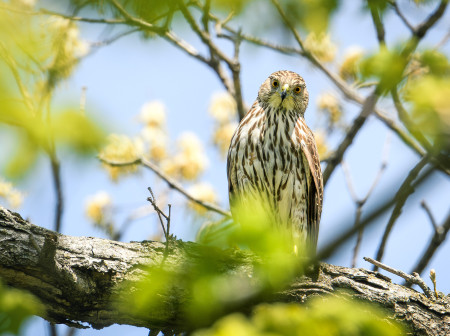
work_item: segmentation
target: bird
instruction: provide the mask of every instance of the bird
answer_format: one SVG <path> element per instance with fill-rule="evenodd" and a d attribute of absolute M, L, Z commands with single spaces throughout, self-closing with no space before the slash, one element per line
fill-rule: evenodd
<path fill-rule="evenodd" d="M 239 209 L 254 206 L 254 202 L 259 202 L 274 228 L 283 228 L 287 230 L 294 252 L 298 253 L 299 249 L 315 254 L 317 244 L 323 199 L 323 181 L 318 151 L 313 133 L 305 122 L 304 116 L 309 100 L 309 96 L 304 79 L 296 73 L 288 70 L 281 70 L 273 73 L 261 84 L 256 100 L 241 121 L 233 134 L 227 156 L 227 172 L 231 214 L 239 223 Z"/>

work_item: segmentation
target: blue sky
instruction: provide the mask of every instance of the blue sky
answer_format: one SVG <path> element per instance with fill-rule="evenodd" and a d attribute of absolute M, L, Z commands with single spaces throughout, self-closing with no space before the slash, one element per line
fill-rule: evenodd
<path fill-rule="evenodd" d="M 211 167 L 200 179 L 212 183 L 218 193 L 223 207 L 228 207 L 225 162 L 210 144 L 214 122 L 207 113 L 209 101 L 213 93 L 223 90 L 219 81 L 207 67 L 163 41 L 157 40 L 144 41 L 136 36 L 129 36 L 97 51 L 82 61 L 71 79 L 60 87 L 56 104 L 78 103 L 82 86 L 87 86 L 87 113 L 99 120 L 112 132 L 133 135 L 140 130 L 136 117 L 142 105 L 151 100 L 162 100 L 168 109 L 167 123 L 170 137 L 174 139 L 184 131 L 193 131 L 203 140 L 208 152 Z M 156 190 L 164 190 L 164 183 L 155 179 L 151 172 L 145 170 L 138 176 L 125 178 L 116 184 L 111 183 L 107 175 L 95 158 L 81 162 L 73 156 L 62 153 L 62 172 L 66 205 L 62 232 L 69 235 L 105 237 L 102 232 L 92 227 L 84 215 L 84 199 L 100 190 L 107 190 L 122 210 L 130 210 L 146 204 L 147 187 L 152 186 Z M 419 203 L 425 198 L 440 224 L 449 211 L 450 180 L 437 173 L 429 185 L 409 199 L 388 243 L 383 262 L 409 273 L 431 237 L 433 229 Z M 287 69 L 298 72 L 305 78 L 310 96 L 310 104 L 306 114 L 306 121 L 313 127 L 317 110 L 315 103 L 319 94 L 330 90 L 335 91 L 333 86 L 319 71 L 314 69 L 303 59 L 283 55 L 244 44 L 241 52 L 243 93 L 246 104 L 251 104 L 256 97 L 259 86 L 269 74 L 276 70 Z M 357 138 L 345 157 L 351 171 L 358 195 L 363 196 L 372 183 L 378 169 L 387 132 L 385 126 L 372 117 Z M 42 160 L 35 171 L 21 186 L 28 194 L 27 201 L 19 212 L 39 225 L 51 228 L 53 217 L 54 198 L 48 161 Z M 346 1 L 333 23 L 332 38 L 339 45 L 341 54 L 346 47 L 358 45 L 369 50 L 377 50 L 377 45 L 372 25 L 355 2 Z M 319 248 L 346 227 L 337 227 L 342 218 L 352 218 L 354 207 L 344 180 L 341 168 L 337 168 L 327 186 L 319 239 Z M 368 205 L 388 189 L 395 191 L 402 181 L 406 173 L 419 159 L 392 134 L 388 166 Z M 196 227 L 193 220 L 187 220 L 181 197 L 172 191 L 169 200 L 173 205 L 172 231 L 183 240 L 194 239 Z M 450 244 L 448 240 L 439 250 L 424 274 L 427 284 L 432 286 L 427 276 L 430 267 L 437 269 L 438 290 L 449 293 L 450 289 L 448 259 Z M 361 258 L 366 255 L 373 258 L 388 217 L 384 216 L 376 225 L 365 232 L 358 262 L 359 267 L 372 268 Z M 123 240 L 127 241 L 147 239 L 156 232 L 158 224 L 154 218 L 148 217 L 133 223 Z M 144 335 L 147 331 L 127 326 L 114 326 L 98 331 L 89 329 L 77 332 L 81 335 L 118 335 L 126 332 L 131 335 Z M 408 34 L 394 15 L 389 15 L 386 23 L 388 44 L 392 45 Z M 339 265 L 350 266 L 354 242 L 352 241 L 327 261 Z M 82 25 L 82 37 L 91 42 L 97 41 L 102 31 L 100 26 Z M 433 45 L 449 30 L 449 13 L 431 33 Z M 47 327 L 41 319 L 36 319 L 28 329 L 27 334 L 47 333 Z M 273 32 L 264 32 L 264 38 L 281 43 L 287 40 Z M 359 111 L 359 107 L 346 103 L 345 108 L 350 118 Z M 184 31 L 183 37 L 193 42 L 193 36 Z M 382 101 L 382 106 L 389 110 L 392 106 Z M 394 282 L 402 283 L 402 279 L 392 276 Z M 221 44 L 229 50 L 227 41 Z M 421 15 L 421 11 L 407 14 Z M 199 43 L 191 42 L 201 50 Z"/>

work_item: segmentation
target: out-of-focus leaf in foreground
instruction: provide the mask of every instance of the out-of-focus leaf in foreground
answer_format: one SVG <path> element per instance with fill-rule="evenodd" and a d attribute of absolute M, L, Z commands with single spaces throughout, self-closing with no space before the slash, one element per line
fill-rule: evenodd
<path fill-rule="evenodd" d="M 229 315 L 219 320 L 211 328 L 195 331 L 193 336 L 223 336 L 227 335 L 242 336 L 271 336 L 280 335 L 337 336 L 345 335 L 360 336 L 373 336 L 377 335 L 392 336 L 405 335 L 400 325 L 393 320 L 388 319 L 381 310 L 372 305 L 368 305 L 357 301 L 337 296 L 338 297 L 315 298 L 304 306 L 296 304 L 266 304 L 257 306 L 250 317 L 237 313 Z"/>
<path fill-rule="evenodd" d="M 331 16 L 337 9 L 339 5 L 339 1 L 335 0 L 304 0 L 300 1 L 296 0 L 282 0 L 281 4 L 292 22 L 299 25 L 307 31 L 311 31 L 318 34 L 327 30 Z"/>
<path fill-rule="evenodd" d="M 72 108 L 54 108 L 50 102 L 58 83 L 69 77 L 82 56 L 88 52 L 88 45 L 79 36 L 78 27 L 71 21 L 50 16 L 29 15 L 29 9 L 25 10 L 20 3 L 11 2 L 0 9 L 0 126 L 12 128 L 15 132 L 13 155 L 4 166 L 5 172 L 9 177 L 20 177 L 30 170 L 42 151 L 50 153 L 57 147 L 64 145 L 70 151 L 82 154 L 98 149 L 103 140 L 102 127 L 87 116 Z"/>
<path fill-rule="evenodd" d="M 173 314 L 173 310 L 181 312 L 180 318 L 186 319 L 186 323 L 193 326 L 207 325 L 220 316 L 257 298 L 282 289 L 290 280 L 301 272 L 305 255 L 302 249 L 295 251 L 292 239 L 292 232 L 274 229 L 262 205 L 247 203 L 245 209 L 237 210 L 239 222 L 229 229 L 221 230 L 222 226 L 230 223 L 218 224 L 218 231 L 221 231 L 222 239 L 208 239 L 205 234 L 199 235 L 210 244 L 192 250 L 188 247 L 174 254 L 177 260 L 172 260 L 170 249 L 167 258 L 148 268 L 148 275 L 133 292 L 133 297 L 127 296 L 125 306 L 123 302 L 118 306 L 129 311 L 134 309 L 138 314 L 148 318 L 168 314 Z M 171 296 L 177 298 L 175 303 L 170 300 Z M 176 247 L 176 241 L 169 243 Z"/>
<path fill-rule="evenodd" d="M 35 297 L 25 292 L 15 289 L 9 289 L 0 282 L 0 335 L 8 335 L 12 334 L 19 335 L 22 327 L 28 318 L 42 311 L 42 307 Z"/>
<path fill-rule="evenodd" d="M 411 116 L 415 128 L 420 130 L 432 143 L 435 147 L 437 151 L 450 151 L 450 106 L 449 102 L 450 92 L 450 81 L 449 77 L 441 78 L 431 75 L 427 75 L 413 81 L 409 86 L 406 94 L 407 98 L 413 105 Z"/>
<path fill-rule="evenodd" d="M 405 67 L 407 63 L 405 58 L 401 54 L 401 53 L 395 50 L 389 50 L 386 48 L 381 48 L 379 52 L 364 59 L 360 64 L 361 73 L 364 79 L 372 78 L 378 81 L 378 86 L 380 93 L 384 94 L 388 92 L 393 88 L 401 81 Z"/>

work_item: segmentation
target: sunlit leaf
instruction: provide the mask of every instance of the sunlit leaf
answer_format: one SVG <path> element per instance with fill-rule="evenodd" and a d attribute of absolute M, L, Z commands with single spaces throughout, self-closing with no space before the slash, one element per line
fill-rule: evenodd
<path fill-rule="evenodd" d="M 295 335 L 322 336 L 339 336 L 343 335 L 362 336 L 376 335 L 393 336 L 406 335 L 397 322 L 388 320 L 382 311 L 375 306 L 337 296 L 323 298 L 319 297 L 311 300 L 305 305 L 279 303 L 273 304 L 265 304 L 257 306 L 249 318 L 241 314 L 231 314 L 217 321 L 211 328 L 197 331 L 192 334 L 195 336 L 251 335 L 256 336 Z"/>
<path fill-rule="evenodd" d="M 412 122 L 415 124 L 415 128 L 419 129 L 438 148 L 436 149 L 450 151 L 450 106 L 448 102 L 450 95 L 450 78 L 430 75 L 426 75 L 415 80 L 409 84 L 406 95 L 406 99 L 412 103 L 413 107 L 411 115 Z"/>
<path fill-rule="evenodd" d="M 443 54 L 436 50 L 427 50 L 420 54 L 420 61 L 422 65 L 426 67 L 430 74 L 437 76 L 450 76 L 450 64 L 447 56 Z"/>
<path fill-rule="evenodd" d="M 406 59 L 396 50 L 389 50 L 386 48 L 382 48 L 378 53 L 368 57 L 361 62 L 360 67 L 362 76 L 366 79 L 371 78 L 375 78 L 379 82 L 378 86 L 381 93 L 386 93 L 394 87 L 401 81 L 405 67 L 407 63 Z"/>

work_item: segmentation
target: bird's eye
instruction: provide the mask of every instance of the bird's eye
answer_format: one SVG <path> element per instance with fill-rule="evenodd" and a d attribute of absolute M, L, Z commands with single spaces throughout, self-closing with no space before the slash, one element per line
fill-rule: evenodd
<path fill-rule="evenodd" d="M 299 94 L 301 91 L 301 86 L 300 88 L 299 86 L 295 88 L 294 91 L 295 94 Z"/>
<path fill-rule="evenodd" d="M 273 80 L 272 83 L 272 87 L 276 88 L 277 87 L 279 86 L 279 82 L 277 80 Z"/>

